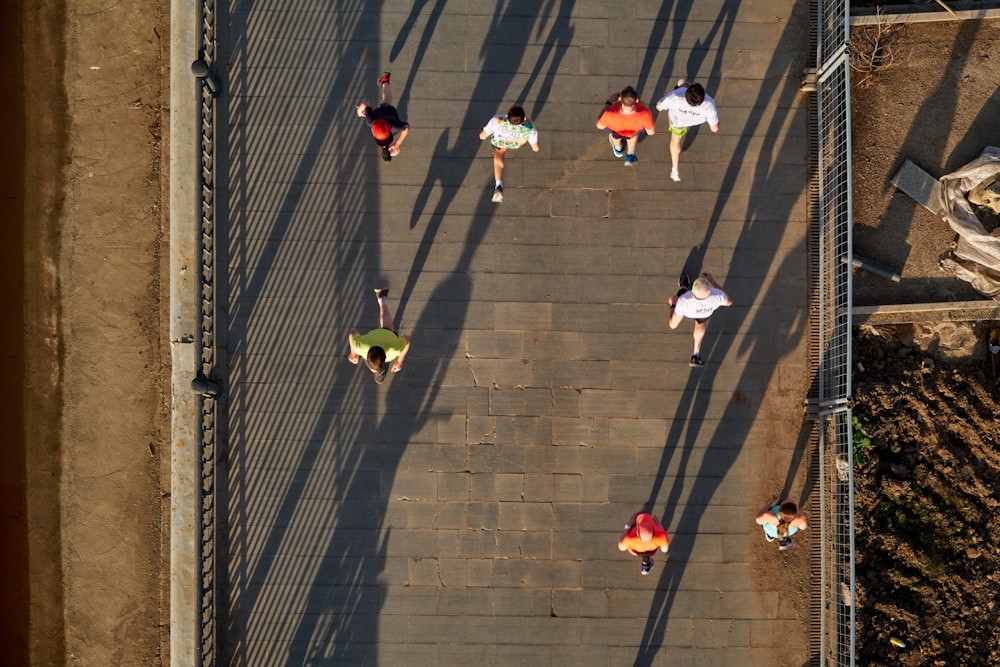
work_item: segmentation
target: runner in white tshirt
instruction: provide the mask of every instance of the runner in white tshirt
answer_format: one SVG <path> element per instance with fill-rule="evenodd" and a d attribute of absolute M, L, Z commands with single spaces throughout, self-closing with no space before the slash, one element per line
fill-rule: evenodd
<path fill-rule="evenodd" d="M 719 126 L 718 114 L 714 100 L 706 94 L 701 84 L 688 82 L 681 80 L 674 90 L 659 100 L 655 108 L 668 111 L 669 128 L 671 135 L 670 148 L 672 165 L 671 180 L 681 181 L 678 168 L 683 139 L 689 127 L 707 123 L 713 133 L 718 132 Z"/>
<path fill-rule="evenodd" d="M 693 336 L 694 346 L 689 366 L 701 368 L 704 364 L 700 354 L 701 345 L 706 332 L 708 319 L 720 307 L 733 305 L 731 298 L 716 282 L 710 273 L 705 272 L 690 286 L 687 274 L 682 273 L 678 282 L 680 288 L 676 295 L 671 295 L 668 300 L 671 311 L 668 324 L 671 329 L 675 329 L 685 317 L 695 320 Z"/>
<path fill-rule="evenodd" d="M 510 108 L 507 114 L 492 117 L 479 134 L 481 141 L 491 136 L 491 143 L 494 149 L 493 155 L 495 180 L 496 182 L 492 202 L 499 203 L 503 201 L 503 185 L 502 178 L 505 161 L 505 154 L 508 149 L 516 149 L 528 142 L 534 152 L 539 152 L 538 135 L 537 130 L 526 116 L 522 106 L 516 105 Z"/>

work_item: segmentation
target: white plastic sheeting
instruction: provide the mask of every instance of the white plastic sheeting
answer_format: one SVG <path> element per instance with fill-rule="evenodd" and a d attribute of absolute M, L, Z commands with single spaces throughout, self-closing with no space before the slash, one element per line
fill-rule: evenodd
<path fill-rule="evenodd" d="M 1000 227 L 988 234 L 967 199 L 967 193 L 985 180 L 989 180 L 1000 174 L 1000 148 L 990 146 L 978 158 L 958 170 L 941 177 L 938 206 L 943 218 L 959 236 L 956 246 L 949 255 L 941 260 L 940 266 L 943 271 L 969 283 L 982 294 L 1000 301 Z"/>

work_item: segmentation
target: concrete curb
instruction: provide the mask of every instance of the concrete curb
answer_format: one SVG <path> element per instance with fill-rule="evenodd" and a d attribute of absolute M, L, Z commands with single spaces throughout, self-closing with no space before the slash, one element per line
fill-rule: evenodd
<path fill-rule="evenodd" d="M 200 519 L 197 504 L 198 458 L 198 400 L 190 387 L 196 372 L 199 270 L 197 199 L 198 190 L 197 163 L 199 136 L 197 124 L 198 82 L 191 73 L 190 65 L 197 57 L 197 34 L 198 4 L 193 0 L 171 0 L 169 163 L 170 195 L 170 328 L 172 409 L 171 426 L 170 599 L 170 665 L 198 665 L 198 622 L 199 604 L 197 535 Z"/>
<path fill-rule="evenodd" d="M 851 26 L 899 23 L 919 23 L 956 20 L 952 15 L 944 10 L 932 12 L 906 13 L 885 13 L 878 15 L 852 15 L 849 22 Z M 955 14 L 962 20 L 974 20 L 1000 18 L 1000 8 L 955 10 Z"/>
<path fill-rule="evenodd" d="M 869 306 L 857 306 L 852 309 L 852 317 L 856 323 L 878 324 L 883 323 L 911 323 L 927 321 L 981 321 L 994 320 L 1000 317 L 1000 303 L 992 299 L 982 301 L 970 301 Z"/>

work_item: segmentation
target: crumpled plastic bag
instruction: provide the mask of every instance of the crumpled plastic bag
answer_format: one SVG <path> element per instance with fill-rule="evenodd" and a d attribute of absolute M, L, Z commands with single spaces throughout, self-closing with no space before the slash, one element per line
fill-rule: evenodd
<path fill-rule="evenodd" d="M 938 206 L 943 218 L 960 237 L 951 253 L 940 261 L 939 266 L 944 272 L 970 283 L 977 292 L 1000 301 L 1000 228 L 989 234 L 976 215 L 966 196 L 976 186 L 1000 173 L 1000 148 L 990 146 L 986 148 L 978 158 L 959 169 L 940 178 L 939 200 Z"/>

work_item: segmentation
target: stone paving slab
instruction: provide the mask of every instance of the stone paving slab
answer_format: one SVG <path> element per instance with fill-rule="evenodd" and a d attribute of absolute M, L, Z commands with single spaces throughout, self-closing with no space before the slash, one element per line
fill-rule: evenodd
<path fill-rule="evenodd" d="M 386 3 L 234 0 L 220 7 L 220 217 L 223 241 L 227 407 L 224 496 L 222 660 L 234 664 L 803 665 L 808 641 L 798 601 L 769 576 L 779 555 L 764 547 L 752 518 L 760 498 L 794 479 L 805 388 L 807 185 L 806 97 L 796 89 L 807 55 L 807 11 L 791 1 L 670 3 L 653 0 L 600 1 Z M 682 75 L 703 80 L 720 105 L 721 132 L 691 131 L 681 165 L 682 183 L 670 182 L 666 124 L 639 145 L 637 167 L 624 168 L 593 123 L 608 93 L 632 82 L 651 103 Z M 375 286 L 387 286 L 398 330 L 414 337 L 404 370 L 379 386 L 346 359 L 346 331 L 376 326 Z M 668 330 L 666 300 L 683 271 L 712 271 L 737 302 L 713 317 L 703 351 L 706 367 L 690 370 L 691 322 Z M 476 135 L 487 119 L 516 101 L 522 101 L 540 127 L 542 150 L 508 155 L 503 205 L 493 204 L 491 151 Z M 356 101 L 376 98 L 375 76 L 391 69 L 395 100 L 413 128 L 398 158 L 383 164 L 354 111 Z M 647 578 L 616 543 L 626 519 L 643 507 L 660 515 L 673 541 Z M 785 562 L 806 566 L 803 547 Z"/>

